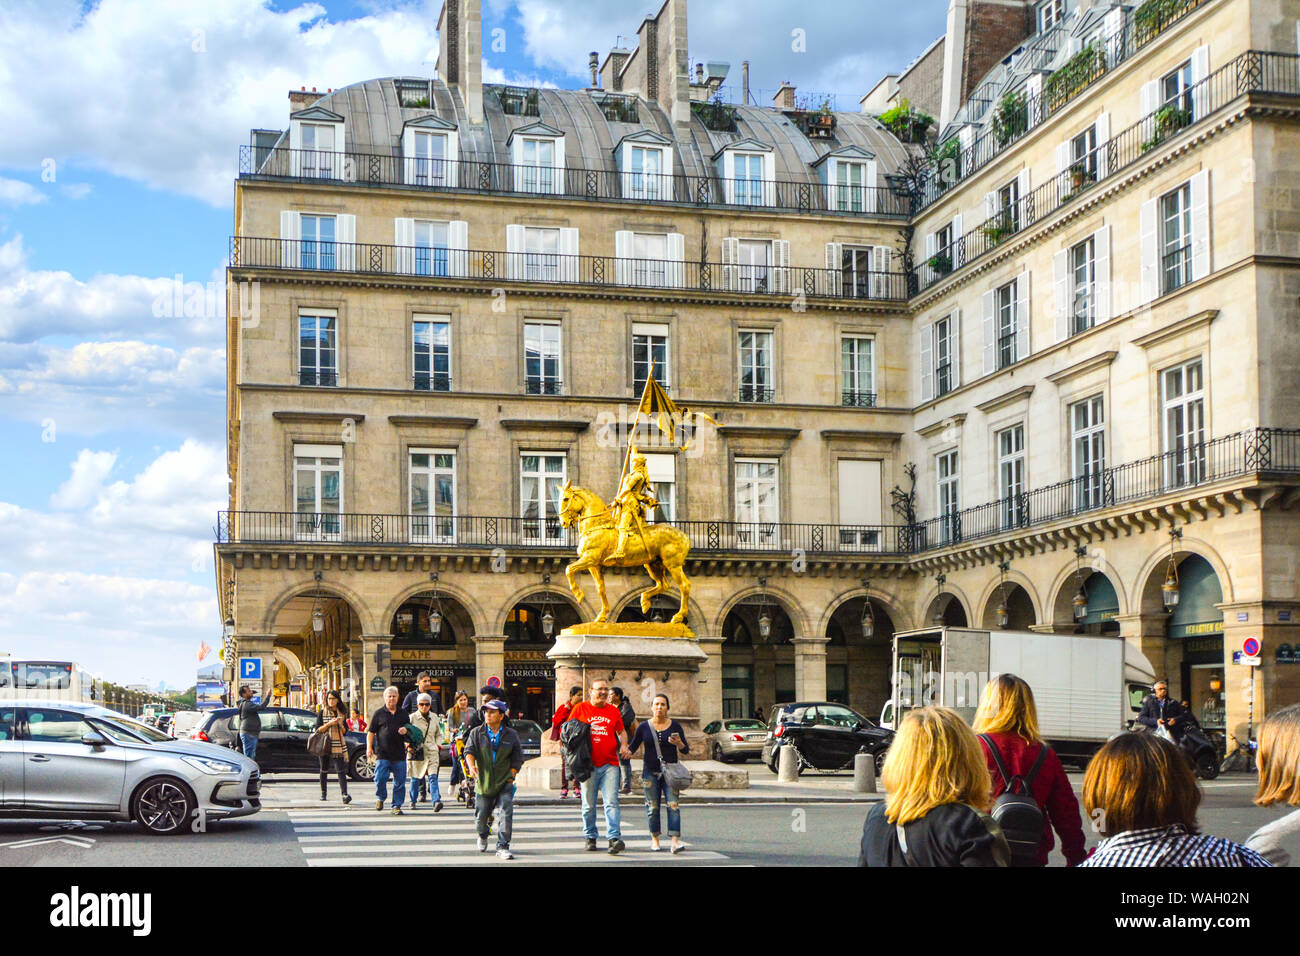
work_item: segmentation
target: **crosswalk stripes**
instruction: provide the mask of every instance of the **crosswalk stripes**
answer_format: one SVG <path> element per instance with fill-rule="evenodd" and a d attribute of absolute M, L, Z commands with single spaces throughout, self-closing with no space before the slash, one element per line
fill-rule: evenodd
<path fill-rule="evenodd" d="M 424 805 L 397 818 L 387 810 L 376 812 L 370 803 L 343 808 L 288 810 L 288 816 L 309 866 L 369 866 L 567 864 L 600 862 L 641 864 L 671 860 L 674 865 L 725 864 L 729 857 L 719 852 L 690 848 L 675 857 L 668 853 L 669 838 L 663 837 L 663 851 L 653 853 L 641 806 L 622 807 L 622 834 L 628 849 L 615 857 L 608 856 L 602 809 L 597 812 L 600 853 L 586 851 L 582 843 L 579 805 L 566 806 L 515 804 L 511 845 L 515 860 L 508 864 L 495 858 L 495 826 L 486 854 L 476 851 L 474 813 L 452 803 L 436 816 Z"/>

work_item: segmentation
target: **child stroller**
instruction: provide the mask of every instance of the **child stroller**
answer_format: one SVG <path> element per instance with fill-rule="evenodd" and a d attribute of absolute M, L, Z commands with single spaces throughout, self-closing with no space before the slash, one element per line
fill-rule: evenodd
<path fill-rule="evenodd" d="M 475 805 L 475 796 L 474 783 L 468 772 L 468 768 L 464 756 L 466 739 L 470 729 L 463 726 L 456 730 L 449 747 L 451 759 L 457 772 L 458 784 L 456 795 L 457 800 L 472 810 Z"/>

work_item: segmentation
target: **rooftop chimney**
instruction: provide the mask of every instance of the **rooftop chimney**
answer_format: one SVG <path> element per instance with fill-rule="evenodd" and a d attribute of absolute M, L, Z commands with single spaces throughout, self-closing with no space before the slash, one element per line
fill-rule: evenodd
<path fill-rule="evenodd" d="M 291 112 L 296 112 L 307 108 L 314 104 L 326 94 L 318 93 L 315 87 L 309 92 L 304 85 L 299 91 L 289 91 L 288 96 L 291 108 Z"/>
<path fill-rule="evenodd" d="M 600 88 L 599 77 L 599 56 L 597 51 L 591 51 L 589 54 L 589 60 L 588 64 L 591 75 L 591 83 L 593 88 Z"/>
<path fill-rule="evenodd" d="M 795 107 L 795 86 L 784 80 L 782 84 L 773 98 L 773 103 L 775 108 L 785 110 L 793 110 Z"/>
<path fill-rule="evenodd" d="M 483 123 L 482 70 L 481 57 L 482 39 L 481 0 L 445 0 L 438 19 L 439 41 L 439 54 L 435 68 L 449 86 L 456 86 L 460 91 L 469 121 L 476 125 Z"/>

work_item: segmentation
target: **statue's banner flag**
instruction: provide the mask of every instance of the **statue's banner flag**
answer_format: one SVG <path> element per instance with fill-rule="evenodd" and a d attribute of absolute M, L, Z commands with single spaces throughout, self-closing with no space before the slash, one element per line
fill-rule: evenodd
<path fill-rule="evenodd" d="M 660 431 L 667 436 L 670 442 L 676 446 L 680 427 L 688 425 L 692 428 L 697 427 L 699 418 L 716 426 L 717 422 L 705 413 L 695 412 L 685 407 L 679 408 L 655 379 L 651 370 L 645 385 L 638 409 L 638 416 L 643 415 L 656 423 Z M 688 438 L 680 446 L 684 450 L 691 444 Z"/>

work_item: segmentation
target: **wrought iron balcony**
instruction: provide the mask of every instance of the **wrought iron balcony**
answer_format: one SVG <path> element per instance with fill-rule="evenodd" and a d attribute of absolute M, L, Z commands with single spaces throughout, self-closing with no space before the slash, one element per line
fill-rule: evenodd
<path fill-rule="evenodd" d="M 745 403 L 770 403 L 774 402 L 775 389 L 770 387 L 742 384 L 739 388 L 737 401 Z"/>
<path fill-rule="evenodd" d="M 406 187 L 447 192 L 525 195 L 534 198 L 578 199 L 703 207 L 717 207 L 858 216 L 905 218 L 912 214 L 910 197 L 889 187 L 849 186 L 806 180 L 727 179 L 712 174 L 695 175 L 510 164 L 468 156 L 462 159 L 404 157 L 397 152 L 377 153 L 256 146 L 240 146 L 239 173 L 241 178 Z"/>
<path fill-rule="evenodd" d="M 452 380 L 449 373 L 439 372 L 430 373 L 426 372 L 417 372 L 413 377 L 413 389 L 421 391 L 452 391 Z"/>
<path fill-rule="evenodd" d="M 843 390 L 841 396 L 841 404 L 846 407 L 869 408 L 875 407 L 877 402 L 877 395 L 875 391 Z"/>
<path fill-rule="evenodd" d="M 637 259 L 601 256 L 397 246 L 371 243 L 348 243 L 254 237 L 230 237 L 230 265 L 234 268 L 274 268 L 300 271 L 538 283 L 624 289 L 700 291 L 788 297 L 800 293 L 807 297 L 841 300 L 905 301 L 908 296 L 908 276 L 901 272 L 859 272 L 858 281 L 846 282 L 840 269 L 801 267 L 753 266 L 692 261 Z"/>
<path fill-rule="evenodd" d="M 555 396 L 561 394 L 562 386 L 561 380 L 557 378 L 548 378 L 537 376 L 526 376 L 525 381 L 525 393 L 529 395 L 540 395 Z"/>

